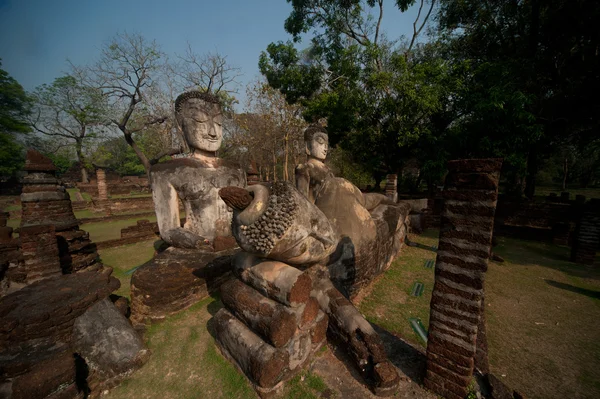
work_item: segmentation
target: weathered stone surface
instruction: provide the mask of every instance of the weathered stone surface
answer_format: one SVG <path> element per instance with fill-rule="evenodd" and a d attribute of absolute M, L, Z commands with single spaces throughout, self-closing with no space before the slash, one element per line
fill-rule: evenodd
<path fill-rule="evenodd" d="M 58 355 L 42 361 L 36 364 L 23 374 L 14 377 L 9 383 L 11 394 L 6 398 L 13 399 L 38 399 L 52 397 L 58 397 L 62 394 L 66 398 L 70 398 L 83 397 L 83 393 L 79 396 L 76 389 L 73 396 L 68 395 L 70 386 L 75 384 L 77 372 L 75 358 L 71 351 L 64 351 Z"/>
<path fill-rule="evenodd" d="M 192 91 L 181 94 L 176 101 L 176 118 L 183 131 L 183 135 L 192 152 L 190 157 L 176 159 L 154 165 L 150 172 L 150 179 L 159 229 L 162 239 L 174 246 L 184 248 L 198 248 L 207 243 L 211 244 L 215 237 L 231 235 L 231 223 L 232 213 L 218 195 L 218 189 L 229 186 L 245 187 L 246 183 L 244 171 L 238 167 L 216 157 L 215 154 L 222 142 L 222 115 L 220 100 L 211 94 Z M 178 199 L 182 200 L 186 214 L 186 221 L 182 229 L 179 224 L 179 212 Z"/>
<path fill-rule="evenodd" d="M 189 250 L 171 247 L 159 254 L 155 258 L 138 268 L 133 274 L 131 281 L 131 320 L 134 325 L 140 325 L 161 320 L 170 315 L 183 310 L 207 296 L 209 292 L 214 292 L 227 279 L 231 277 L 231 268 L 232 256 L 236 250 L 223 251 L 218 253 Z"/>
<path fill-rule="evenodd" d="M 23 258 L 23 264 L 22 271 L 26 274 L 25 283 L 29 284 L 49 277 L 61 275 L 61 267 L 58 256 L 59 252 L 55 234 L 54 226 L 50 225 L 38 226 L 24 227 L 20 229 L 21 251 Z"/>
<path fill-rule="evenodd" d="M 285 305 L 296 307 L 306 303 L 309 299 L 312 286 L 312 282 L 311 277 L 307 274 L 282 262 L 277 261 L 263 260 L 246 253 L 240 252 L 236 257 L 234 264 L 234 271 L 243 281 L 253 287 L 264 295 Z"/>
<path fill-rule="evenodd" d="M 330 260 L 331 277 L 347 296 L 355 297 L 361 289 L 389 267 L 392 259 L 398 255 L 408 231 L 410 204 L 397 205 L 394 184 L 390 183 L 390 193 L 391 199 L 381 194 L 373 193 L 364 194 L 354 185 L 345 179 L 336 177 L 324 163 L 328 148 L 328 136 L 324 127 L 312 126 L 305 130 L 305 140 L 307 151 L 310 155 L 307 163 L 296 166 L 296 188 L 312 203 L 320 209 L 332 225 L 339 241 L 338 247 Z M 393 174 L 389 181 L 394 181 Z"/>
<path fill-rule="evenodd" d="M 73 328 L 73 348 L 85 361 L 90 369 L 94 374 L 94 378 L 100 382 L 98 389 L 112 387 L 136 370 L 147 360 L 150 354 L 146 348 L 141 338 L 128 321 L 107 297 L 92 306 L 82 315 L 76 319 Z"/>
<path fill-rule="evenodd" d="M 0 303 L 0 316 L 3 321 L 0 331 L 0 348 L 1 358 L 0 362 L 20 353 L 25 353 L 30 349 L 36 350 L 45 346 L 53 347 L 62 343 L 69 343 L 72 335 L 72 327 L 75 319 L 85 312 L 88 307 L 106 297 L 120 286 L 119 280 L 111 276 L 112 269 L 107 268 L 101 272 L 86 272 L 49 278 L 32 284 L 18 291 L 4 297 Z"/>
<path fill-rule="evenodd" d="M 49 158 L 40 153 L 39 151 L 31 149 L 27 149 L 26 160 L 24 170 L 29 171 L 44 171 L 53 172 L 57 169 Z"/>
<path fill-rule="evenodd" d="M 329 323 L 328 332 L 335 341 L 349 353 L 356 366 L 366 380 L 372 382 L 371 389 L 378 395 L 386 396 L 394 392 L 400 380 L 395 369 L 389 367 L 386 353 L 381 339 L 374 329 L 346 297 L 341 294 L 326 277 L 328 272 L 319 266 L 309 269 L 314 282 L 311 294 L 319 303 L 321 308 L 329 317 Z"/>
<path fill-rule="evenodd" d="M 443 195 L 445 199 L 441 219 L 440 240 L 435 270 L 435 281 L 431 304 L 427 351 L 427 371 L 424 382 L 426 387 L 438 394 L 448 398 L 461 398 L 466 395 L 475 363 L 481 370 L 488 369 L 483 300 L 484 294 L 484 277 L 491 251 L 493 227 L 501 160 L 461 160 L 448 162 L 449 175 L 447 175 Z"/>
<path fill-rule="evenodd" d="M 234 360 L 249 378 L 260 387 L 265 388 L 273 387 L 283 379 L 289 366 L 289 353 L 282 349 L 276 349 L 262 340 L 227 310 L 222 308 L 214 316 L 214 320 L 217 342 L 224 355 Z"/>
<path fill-rule="evenodd" d="M 241 248 L 250 253 L 301 267 L 323 261 L 334 251 L 337 239 L 330 223 L 319 209 L 304 198 L 289 182 L 275 182 L 268 187 L 261 185 L 255 185 L 247 188 L 253 195 L 253 199 L 247 207 L 242 210 L 234 209 L 233 233 Z"/>
<path fill-rule="evenodd" d="M 263 339 L 275 347 L 281 347 L 287 344 L 295 333 L 298 326 L 298 320 L 302 317 L 295 313 L 303 313 L 278 303 L 265 297 L 259 292 L 237 279 L 233 279 L 221 286 L 221 300 L 227 309 Z"/>

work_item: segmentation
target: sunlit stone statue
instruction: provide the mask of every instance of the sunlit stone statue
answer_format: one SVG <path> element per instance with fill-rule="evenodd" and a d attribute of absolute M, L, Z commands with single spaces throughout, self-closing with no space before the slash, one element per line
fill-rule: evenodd
<path fill-rule="evenodd" d="M 325 162 L 329 147 L 327 130 L 320 126 L 310 126 L 305 130 L 304 135 L 308 160 L 305 164 L 298 165 L 295 172 L 297 189 L 321 210 L 331 223 L 340 240 L 340 247 L 330 263 L 331 278 L 351 296 L 370 281 L 378 274 L 386 270 L 399 251 L 406 234 L 405 220 L 408 216 L 408 210 L 404 204 L 396 204 L 385 196 L 377 193 L 362 193 L 354 184 L 343 178 L 335 177 Z"/>
<path fill-rule="evenodd" d="M 192 151 L 191 156 L 153 165 L 150 173 L 150 177 L 157 220 L 162 239 L 173 246 L 183 248 L 197 248 L 210 246 L 216 237 L 231 235 L 231 226 L 232 212 L 218 196 L 218 189 L 228 186 L 246 187 L 244 171 L 217 157 L 215 152 L 221 147 L 223 115 L 219 99 L 214 95 L 197 91 L 191 91 L 182 94 L 176 99 L 175 106 L 176 119 L 183 132 L 184 138 Z M 179 199 L 183 204 L 185 211 L 185 225 L 180 227 Z"/>

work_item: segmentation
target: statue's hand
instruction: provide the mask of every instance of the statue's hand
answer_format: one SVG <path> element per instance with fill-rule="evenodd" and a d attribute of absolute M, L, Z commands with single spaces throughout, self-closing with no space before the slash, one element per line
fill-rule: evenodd
<path fill-rule="evenodd" d="M 191 249 L 195 249 L 204 247 L 210 244 L 208 240 L 201 236 L 196 234 L 189 230 L 179 227 L 167 231 L 162 238 L 174 247 Z"/>

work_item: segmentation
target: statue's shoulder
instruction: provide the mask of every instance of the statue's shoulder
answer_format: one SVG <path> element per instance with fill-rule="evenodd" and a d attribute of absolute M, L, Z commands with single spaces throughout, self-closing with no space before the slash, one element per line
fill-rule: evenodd
<path fill-rule="evenodd" d="M 175 170 L 182 168 L 200 168 L 205 166 L 200 162 L 196 159 L 189 157 L 184 158 L 178 158 L 159 163 L 152 166 L 150 170 L 150 174 L 164 172 L 175 172 Z"/>
<path fill-rule="evenodd" d="M 295 173 L 305 175 L 303 174 L 308 174 L 309 172 L 313 167 L 314 166 L 308 163 L 304 163 L 302 164 L 298 164 L 295 169 Z"/>
<path fill-rule="evenodd" d="M 239 163 L 234 161 L 223 159 L 219 159 L 219 163 L 218 166 L 224 168 L 238 170 L 243 171 L 243 169 Z"/>

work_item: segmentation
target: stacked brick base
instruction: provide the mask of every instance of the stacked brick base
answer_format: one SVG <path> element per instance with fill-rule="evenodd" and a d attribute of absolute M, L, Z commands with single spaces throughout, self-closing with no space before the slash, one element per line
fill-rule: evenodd
<path fill-rule="evenodd" d="M 484 278 L 490 254 L 501 159 L 461 160 L 448 162 L 449 172 L 443 194 L 445 200 L 441 220 L 440 239 L 435 271 L 435 283 L 431 303 L 427 357 L 427 369 L 424 383 L 427 388 L 449 399 L 461 399 L 466 396 L 474 369 L 479 335 L 482 340 L 486 333 L 479 326 L 483 312 Z M 481 354 L 486 345 L 480 341 Z M 487 363 L 486 359 L 478 359 L 480 363 Z"/>
<path fill-rule="evenodd" d="M 287 380 L 299 372 L 325 341 L 328 322 L 328 318 L 319 308 L 318 302 L 310 297 L 312 282 L 310 276 L 292 267 L 279 262 L 267 261 L 244 270 L 236 269 L 236 275 L 240 278 L 229 281 L 221 287 L 221 297 L 225 307 L 215 314 L 214 321 L 217 343 L 223 354 L 237 365 L 251 381 L 261 397 L 270 396 Z"/>

